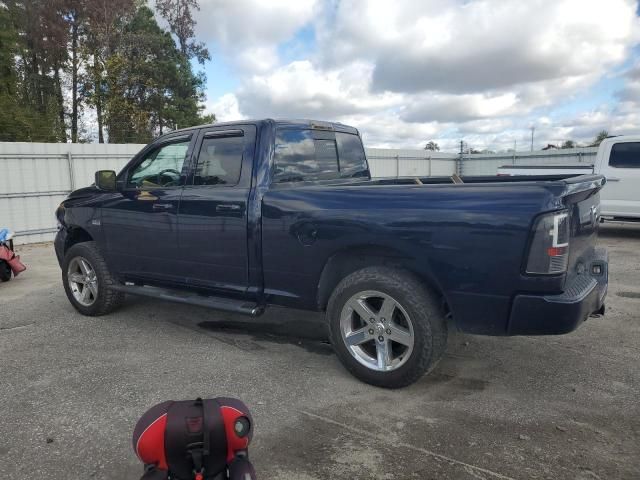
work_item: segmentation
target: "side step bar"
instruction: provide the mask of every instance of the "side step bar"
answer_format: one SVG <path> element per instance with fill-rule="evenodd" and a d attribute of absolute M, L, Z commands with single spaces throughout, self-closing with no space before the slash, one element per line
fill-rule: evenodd
<path fill-rule="evenodd" d="M 177 290 L 173 290 L 150 286 L 145 286 L 121 284 L 115 284 L 111 289 L 128 294 L 146 296 L 179 303 L 202 306 L 218 310 L 242 314 L 254 317 L 256 317 L 264 313 L 265 307 L 259 304 L 254 304 L 244 301 L 212 296 L 206 296 Z"/>

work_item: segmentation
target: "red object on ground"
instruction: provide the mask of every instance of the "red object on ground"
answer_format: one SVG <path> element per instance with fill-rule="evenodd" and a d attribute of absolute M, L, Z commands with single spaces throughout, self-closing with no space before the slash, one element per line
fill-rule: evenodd
<path fill-rule="evenodd" d="M 26 270 L 26 266 L 20 261 L 20 257 L 7 247 L 3 245 L 0 245 L 0 260 L 6 261 L 13 272 L 14 276 L 16 276 L 20 273 Z"/>
<path fill-rule="evenodd" d="M 151 471 L 158 470 L 170 473 L 171 478 L 183 480 L 212 480 L 228 469 L 233 470 L 235 476 L 221 476 L 225 479 L 241 480 L 255 480 L 255 472 L 248 458 L 248 447 L 252 437 L 253 421 L 246 404 L 234 398 L 219 397 L 214 399 L 201 399 L 182 401 L 168 401 L 155 405 L 142 416 L 135 427 L 133 437 L 133 448 L 138 457 Z"/>

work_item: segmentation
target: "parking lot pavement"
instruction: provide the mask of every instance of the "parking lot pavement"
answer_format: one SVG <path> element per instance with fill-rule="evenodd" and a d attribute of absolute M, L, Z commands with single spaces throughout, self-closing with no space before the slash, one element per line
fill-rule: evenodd
<path fill-rule="evenodd" d="M 142 471 L 129 442 L 135 421 L 148 407 L 162 400 L 224 395 L 240 396 L 253 411 L 257 425 L 251 454 L 261 479 L 414 479 L 543 478 L 582 479 L 640 478 L 640 226 L 604 225 L 599 242 L 610 249 L 611 275 L 606 317 L 590 320 L 575 332 L 566 336 L 495 338 L 453 334 L 446 355 L 435 371 L 411 387 L 396 391 L 378 389 L 358 382 L 343 369 L 325 339 L 322 317 L 303 312 L 272 309 L 264 317 L 253 319 L 142 298 L 128 298 L 125 306 L 110 316 L 92 319 L 77 314 L 65 298 L 51 244 L 19 248 L 28 269 L 22 276 L 0 286 L 0 468 L 3 478 L 64 479 L 135 479 Z"/>

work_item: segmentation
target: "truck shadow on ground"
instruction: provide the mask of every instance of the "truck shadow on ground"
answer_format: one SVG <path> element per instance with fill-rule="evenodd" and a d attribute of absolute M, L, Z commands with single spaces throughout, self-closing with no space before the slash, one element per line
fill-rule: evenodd
<path fill-rule="evenodd" d="M 329 341 L 327 328 L 323 314 L 275 307 L 271 308 L 261 317 L 251 318 L 242 315 L 213 311 L 205 308 L 166 303 L 159 309 L 149 307 L 153 300 L 134 297 L 127 299 L 131 310 L 146 310 L 145 317 L 151 321 L 160 319 L 248 352 L 269 350 L 269 344 L 295 346 L 310 353 L 328 357 L 335 353 Z M 538 359 L 526 366 L 532 376 L 538 371 L 552 368 L 546 354 L 541 353 L 541 341 L 524 337 L 500 338 L 473 336 L 452 329 L 444 356 L 434 370 L 410 387 L 411 391 L 427 394 L 431 400 L 448 401 L 474 395 L 500 384 L 513 382 L 514 378 L 509 379 L 514 371 L 508 360 L 508 350 L 516 349 L 522 356 Z M 571 353 L 565 345 L 563 349 L 565 355 L 583 355 L 581 348 Z M 557 342 L 547 341 L 544 348 L 553 350 Z"/>
<path fill-rule="evenodd" d="M 269 342 L 279 344 L 289 344 L 297 346 L 311 353 L 331 356 L 334 352 L 328 338 L 327 326 L 323 319 L 312 320 L 299 318 L 283 321 L 280 316 L 270 319 L 271 314 L 267 314 L 259 319 L 247 320 L 243 317 L 214 321 L 203 321 L 194 325 L 194 330 L 200 329 L 213 334 L 219 333 L 246 336 L 252 342 Z M 419 382 L 422 388 L 431 389 L 431 395 L 435 398 L 442 400 L 450 400 L 484 390 L 489 383 L 486 379 L 467 377 L 461 374 L 462 365 L 474 360 L 473 354 L 469 355 L 468 350 L 464 345 L 468 345 L 463 334 L 456 333 L 453 337 L 443 358 L 432 372 Z M 300 312 L 304 314 L 309 312 Z"/>
<path fill-rule="evenodd" d="M 196 325 L 201 329 L 213 332 L 246 335 L 250 337 L 252 341 L 259 342 L 266 341 L 279 344 L 291 344 L 301 347 L 310 352 L 326 355 L 331 355 L 333 350 L 328 339 L 327 327 L 323 321 L 291 321 L 272 323 L 265 321 L 250 321 L 234 319 L 232 320 L 210 321 L 201 322 Z"/>
<path fill-rule="evenodd" d="M 267 343 L 283 345 L 289 344 L 303 349 L 311 353 L 329 356 L 335 354 L 329 340 L 328 329 L 324 314 L 285 308 L 273 307 L 269 309 L 261 317 L 251 318 L 237 314 L 215 311 L 200 307 L 168 303 L 162 304 L 162 311 L 155 311 L 156 306 L 149 308 L 156 301 L 143 297 L 127 297 L 128 308 L 132 310 L 146 310 L 145 315 L 150 321 L 163 318 L 171 323 L 247 351 L 264 350 Z M 462 380 L 458 379 L 458 365 L 478 360 L 468 347 L 470 336 L 457 331 L 451 331 L 446 352 L 442 360 L 429 377 L 429 383 L 438 385 L 455 384 Z M 470 390 L 480 390 L 484 389 L 484 382 L 472 379 L 467 383 Z"/>

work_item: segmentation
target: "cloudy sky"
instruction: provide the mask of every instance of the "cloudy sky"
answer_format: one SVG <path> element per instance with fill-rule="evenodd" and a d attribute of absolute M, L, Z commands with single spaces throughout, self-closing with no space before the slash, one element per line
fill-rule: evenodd
<path fill-rule="evenodd" d="M 455 151 L 460 138 L 476 149 L 504 150 L 516 144 L 518 150 L 529 149 L 530 127 L 535 126 L 535 148 L 569 139 L 586 143 L 604 128 L 613 134 L 640 133 L 640 9 L 634 0 L 264 0 L 200 0 L 201 9 L 197 16 L 197 37 L 208 45 L 214 59 L 204 67 L 207 77 L 207 111 L 215 113 L 219 121 L 267 117 L 291 117 L 341 121 L 359 127 L 367 146 L 421 148 L 429 139 L 438 142 L 444 151 Z"/>

